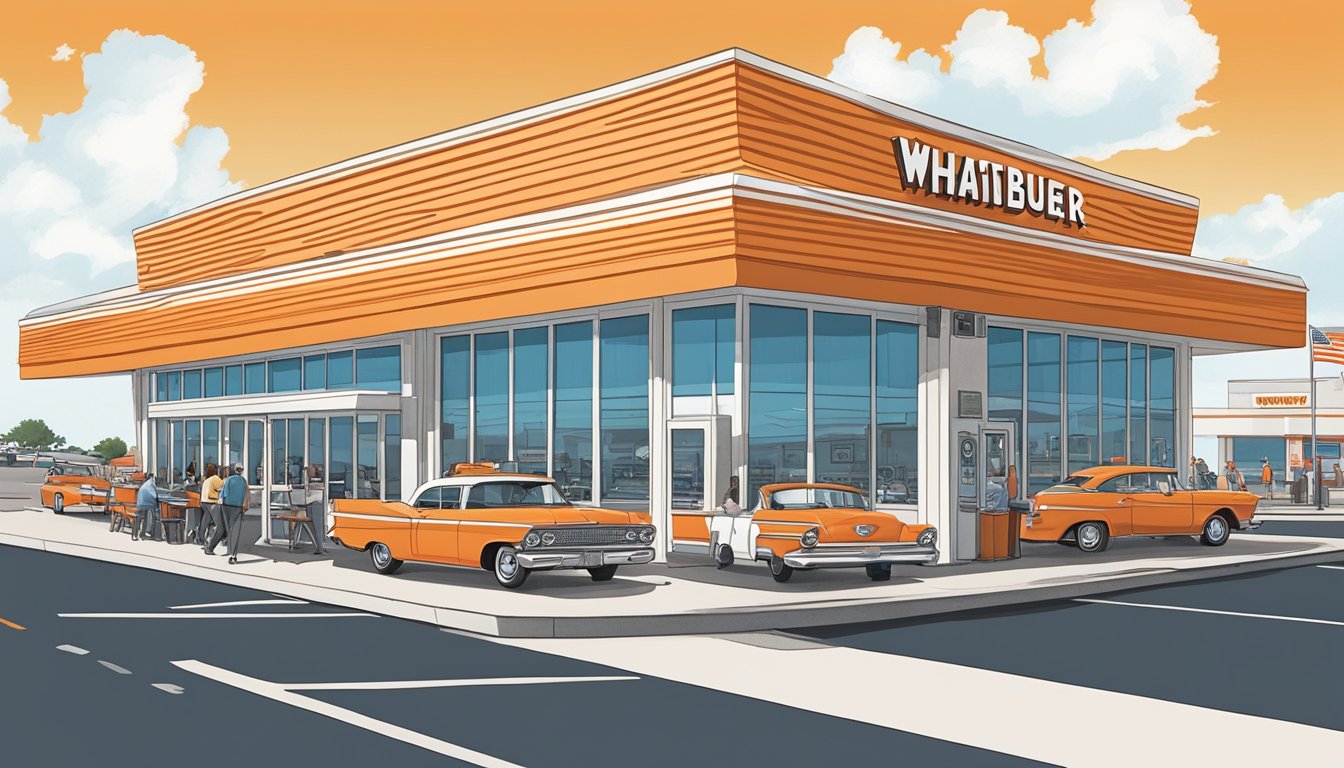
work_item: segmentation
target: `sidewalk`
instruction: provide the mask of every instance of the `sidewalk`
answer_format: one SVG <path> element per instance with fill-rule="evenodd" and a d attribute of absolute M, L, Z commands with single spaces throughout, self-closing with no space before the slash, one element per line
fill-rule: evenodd
<path fill-rule="evenodd" d="M 583 571 L 538 572 L 519 591 L 505 590 L 487 572 L 409 563 L 394 577 L 373 573 L 366 554 L 338 548 L 322 557 L 258 545 L 245 547 L 238 566 L 227 565 L 225 556 L 206 556 L 195 546 L 131 540 L 127 535 L 110 533 L 103 515 L 71 512 L 59 517 L 47 510 L 29 509 L 0 512 L 0 543 L 157 570 L 423 622 L 457 630 L 502 637 L 581 637 L 726 633 L 878 621 L 1069 598 L 1146 586 L 1344 560 L 1344 540 L 1288 536 L 1236 536 L 1222 548 L 1201 547 L 1194 539 L 1117 539 L 1107 552 L 1092 557 L 1058 544 L 1024 544 L 1024 558 L 1005 562 L 933 567 L 897 567 L 889 583 L 868 582 L 861 570 L 798 572 L 790 583 L 776 584 L 762 565 L 743 564 L 719 571 L 706 559 L 678 555 L 668 564 L 622 568 L 612 582 L 594 584 Z"/>

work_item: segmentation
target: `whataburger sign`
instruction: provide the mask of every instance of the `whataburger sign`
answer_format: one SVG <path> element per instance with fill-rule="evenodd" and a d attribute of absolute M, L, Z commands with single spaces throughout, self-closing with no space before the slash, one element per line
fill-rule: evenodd
<path fill-rule="evenodd" d="M 1308 405 L 1308 394 L 1254 394 L 1254 405 L 1258 408 L 1272 408 L 1303 407 Z"/>
<path fill-rule="evenodd" d="M 892 137 L 893 148 L 903 189 L 908 190 L 922 189 L 930 195 L 1003 210 L 1011 215 L 1026 212 L 1071 226 L 1085 227 L 1084 196 L 1080 190 L 1056 180 L 1001 163 L 958 155 L 903 136 Z"/>

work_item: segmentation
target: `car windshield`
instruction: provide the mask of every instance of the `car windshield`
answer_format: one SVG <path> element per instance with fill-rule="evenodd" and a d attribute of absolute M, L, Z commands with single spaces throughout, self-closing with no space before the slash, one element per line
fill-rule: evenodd
<path fill-rule="evenodd" d="M 805 509 L 828 508 L 869 509 L 867 500 L 863 495 L 850 491 L 822 488 L 807 487 L 778 490 L 770 494 L 768 506 L 772 509 Z"/>
<path fill-rule="evenodd" d="M 545 481 L 526 481 L 517 480 L 484 482 L 473 485 L 468 493 L 467 508 L 473 509 L 525 506 L 571 506 L 553 483 Z"/>

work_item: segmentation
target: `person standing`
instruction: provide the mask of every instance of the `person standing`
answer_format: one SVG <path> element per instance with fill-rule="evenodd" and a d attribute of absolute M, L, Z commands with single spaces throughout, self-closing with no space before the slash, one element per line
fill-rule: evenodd
<path fill-rule="evenodd" d="M 1201 489 L 1214 489 L 1215 483 L 1211 476 L 1208 465 L 1205 460 L 1201 458 L 1196 458 L 1195 471 L 1197 478 L 1197 483 L 1196 488 Z"/>
<path fill-rule="evenodd" d="M 1273 500 L 1273 471 L 1266 456 L 1262 461 L 1261 480 L 1265 487 L 1267 499 Z"/>
<path fill-rule="evenodd" d="M 208 527 L 212 524 L 218 529 L 223 527 L 223 520 L 222 513 L 218 508 L 220 501 L 220 495 L 224 482 L 220 475 L 219 469 L 215 463 L 209 463 L 206 467 L 207 476 L 201 486 L 200 495 L 200 509 L 199 518 L 193 531 L 193 543 L 204 547 L 208 537 Z"/>
<path fill-rule="evenodd" d="M 159 514 L 159 498 L 154 473 L 146 475 L 137 492 L 137 516 L 136 527 L 132 529 L 132 540 L 142 539 L 154 540 L 157 531 Z"/>
<path fill-rule="evenodd" d="M 1233 460 L 1226 460 L 1226 475 L 1228 482 L 1229 490 L 1245 491 L 1246 488 L 1243 474 L 1237 469 Z"/>
<path fill-rule="evenodd" d="M 220 494 L 224 520 L 222 526 L 218 526 L 205 548 L 206 554 L 214 555 L 214 549 L 227 532 L 228 540 L 229 564 L 236 564 L 239 545 L 241 541 L 241 531 L 243 518 L 248 505 L 248 485 L 245 478 L 243 464 L 235 464 L 229 476 L 223 483 Z"/>

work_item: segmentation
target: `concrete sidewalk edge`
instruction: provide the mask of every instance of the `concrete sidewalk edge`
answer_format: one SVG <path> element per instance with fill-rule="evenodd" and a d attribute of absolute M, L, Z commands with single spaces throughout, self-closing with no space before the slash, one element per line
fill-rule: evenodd
<path fill-rule="evenodd" d="M 490 615 L 265 576 L 229 572 L 155 556 L 17 535 L 0 533 L 2 544 L 186 576 L 251 589 L 488 636 L 507 638 L 571 638 L 735 633 L 793 629 L 827 625 L 858 624 L 1059 601 L 1127 590 L 1340 561 L 1342 554 L 1337 550 L 1277 554 L 1235 563 L 1177 569 L 1157 568 L 1074 579 L 1066 583 L 963 594 L 884 600 L 860 599 L 851 604 L 828 603 L 814 606 L 796 606 L 667 614 L 558 617 Z"/>

